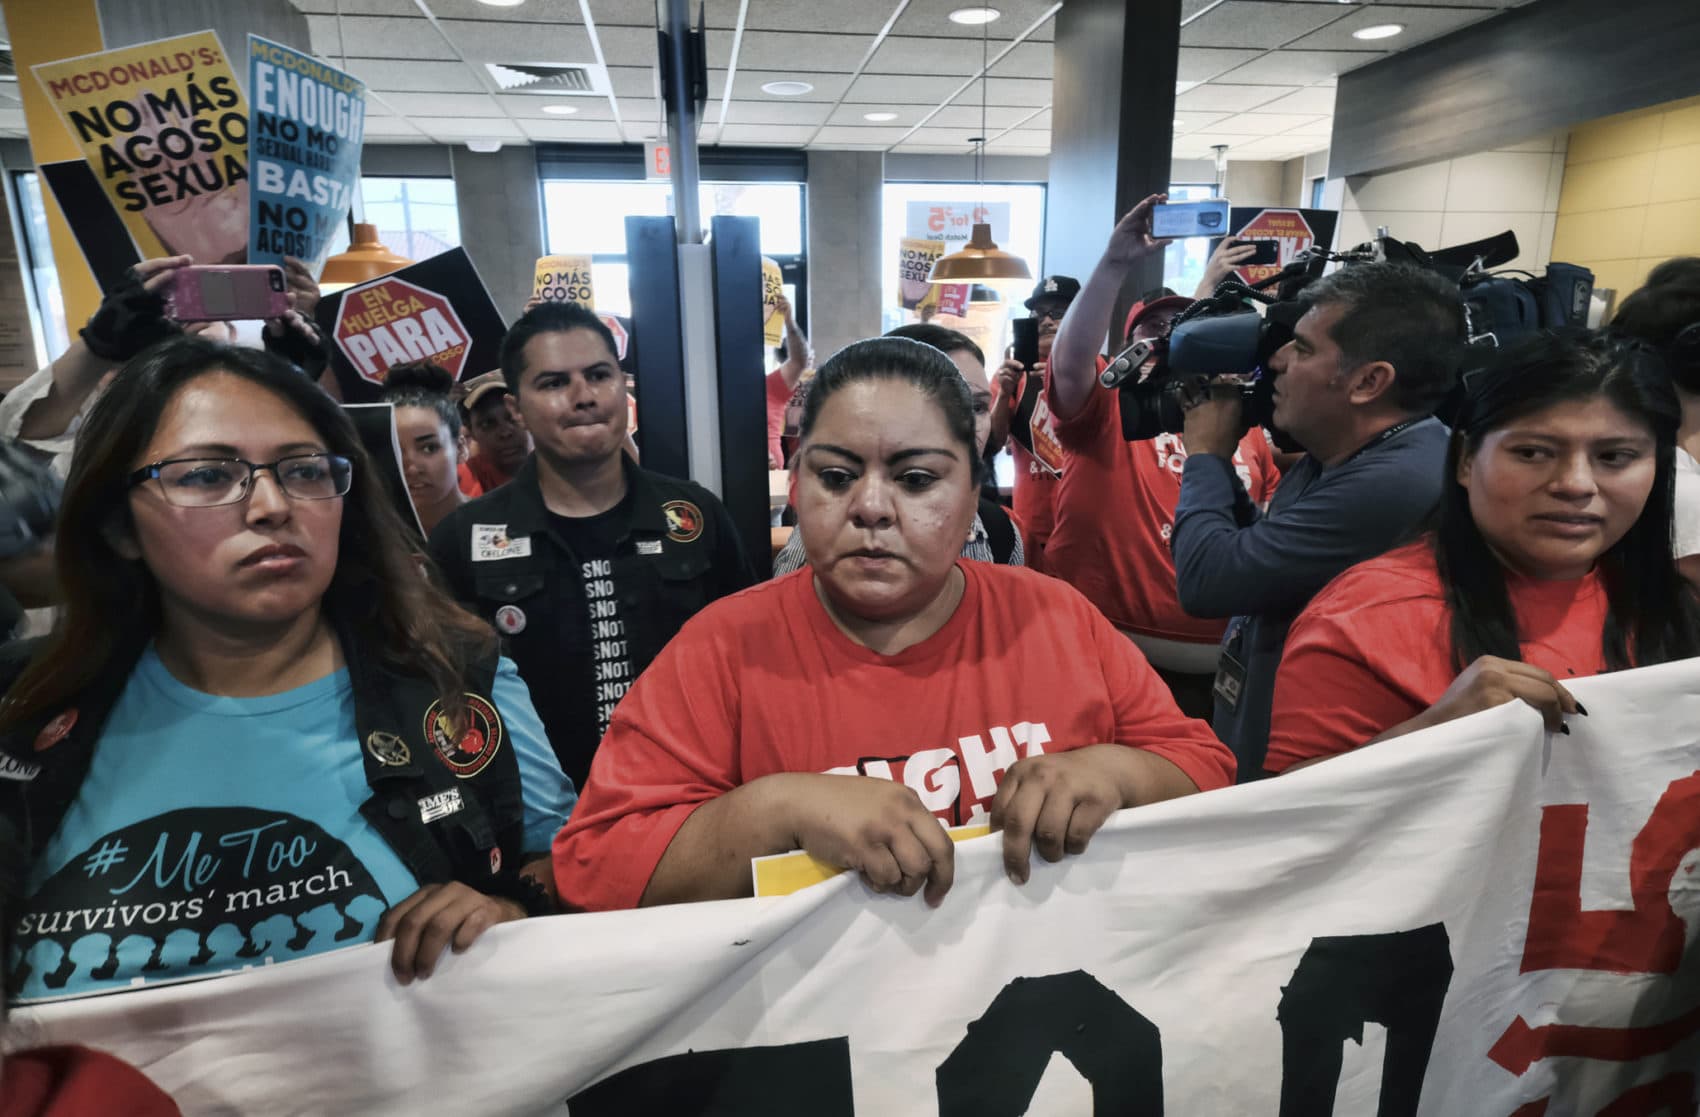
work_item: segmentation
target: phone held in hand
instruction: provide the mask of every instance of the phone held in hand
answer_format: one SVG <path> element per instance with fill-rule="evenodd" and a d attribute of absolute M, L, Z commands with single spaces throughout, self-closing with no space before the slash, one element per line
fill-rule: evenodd
<path fill-rule="evenodd" d="M 290 309 L 284 271 L 275 265 L 228 265 L 224 266 L 191 266 L 178 269 L 164 291 L 167 317 L 180 322 L 249 320 L 260 320 L 281 317 Z"/>
<path fill-rule="evenodd" d="M 1272 239 L 1235 239 L 1234 245 L 1252 245 L 1256 250 L 1250 257 L 1239 262 L 1237 266 L 1276 265 L 1279 261 L 1279 241 Z"/>
<path fill-rule="evenodd" d="M 1228 227 L 1230 204 L 1228 199 L 1207 199 L 1209 200 L 1154 205 L 1152 209 L 1152 236 L 1159 239 L 1205 236 L 1219 236 L 1226 232 Z"/>
<path fill-rule="evenodd" d="M 1019 318 L 1012 321 L 1013 333 L 1012 357 L 1026 369 L 1033 369 L 1039 364 L 1039 353 L 1038 320 L 1033 318 Z"/>

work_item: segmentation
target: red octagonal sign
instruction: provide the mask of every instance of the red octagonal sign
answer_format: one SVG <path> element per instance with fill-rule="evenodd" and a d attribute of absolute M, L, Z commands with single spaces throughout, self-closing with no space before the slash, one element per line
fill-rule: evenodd
<path fill-rule="evenodd" d="M 1275 240 L 1278 245 L 1278 260 L 1276 264 L 1249 266 L 1236 269 L 1236 274 L 1249 285 L 1272 276 L 1295 259 L 1298 253 L 1311 247 L 1314 242 L 1313 232 L 1301 212 L 1295 209 L 1265 209 L 1234 235 L 1239 240 Z"/>
<path fill-rule="evenodd" d="M 470 352 L 471 337 L 446 297 L 392 276 L 344 295 L 334 341 L 359 375 L 373 383 L 382 384 L 389 367 L 414 361 L 430 360 L 446 368 L 458 382 Z"/>

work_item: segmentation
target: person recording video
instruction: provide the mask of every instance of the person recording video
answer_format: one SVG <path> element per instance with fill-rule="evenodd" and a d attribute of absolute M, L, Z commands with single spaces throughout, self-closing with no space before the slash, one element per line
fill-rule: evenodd
<path fill-rule="evenodd" d="M 1187 452 L 1171 543 L 1181 606 L 1196 617 L 1231 617 L 1221 648 L 1214 688 L 1214 729 L 1238 756 L 1243 780 L 1263 771 L 1274 683 L 1289 625 L 1315 594 L 1345 568 L 1383 553 L 1412 532 L 1441 496 L 1447 430 L 1431 413 L 1453 387 L 1466 331 L 1460 291 L 1432 273 L 1404 264 L 1369 263 L 1345 268 L 1305 288 L 1293 337 L 1267 363 L 1274 380 L 1273 423 L 1307 452 L 1285 475 L 1266 513 L 1258 510 L 1230 461 L 1248 426 L 1240 385 L 1217 382 L 1185 411 L 1183 439 Z"/>

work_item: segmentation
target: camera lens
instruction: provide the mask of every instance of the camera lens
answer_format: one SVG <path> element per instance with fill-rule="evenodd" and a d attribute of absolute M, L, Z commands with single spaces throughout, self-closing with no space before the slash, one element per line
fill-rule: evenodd
<path fill-rule="evenodd" d="M 269 277 L 271 289 L 275 291 L 284 291 L 284 278 L 281 271 L 273 270 Z"/>

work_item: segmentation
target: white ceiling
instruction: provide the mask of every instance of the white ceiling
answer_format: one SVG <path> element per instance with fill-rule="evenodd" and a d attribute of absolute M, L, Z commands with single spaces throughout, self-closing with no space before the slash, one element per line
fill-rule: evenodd
<path fill-rule="evenodd" d="M 949 22 L 947 14 L 969 0 L 705 0 L 710 97 L 701 138 L 705 144 L 800 146 L 924 153 L 965 153 L 979 134 L 983 85 L 989 154 L 1043 155 L 1049 152 L 1054 16 L 1066 0 L 984 0 L 1003 14 L 986 28 L 991 66 L 981 82 L 982 30 Z M 545 142 L 641 142 L 661 133 L 654 0 L 527 0 L 515 7 L 496 7 L 474 0 L 290 0 L 308 19 L 312 52 L 361 76 L 372 90 L 367 140 L 378 143 Z M 1174 157 L 1208 158 L 1213 144 L 1228 144 L 1230 158 L 1287 159 L 1327 147 L 1337 75 L 1532 0 L 1183 0 Z M 606 64 L 609 94 L 554 97 L 500 92 L 485 62 L 596 64 Z M 0 135 L 23 133 L 14 89 L 0 83 Z M 1351 30 L 1389 21 L 1406 25 L 1403 35 L 1371 43 L 1351 38 Z M 815 89 L 799 98 L 764 94 L 761 84 L 785 79 L 808 81 Z M 545 114 L 542 107 L 566 101 L 581 110 L 571 117 Z M 893 122 L 869 123 L 868 112 L 896 112 Z"/>

